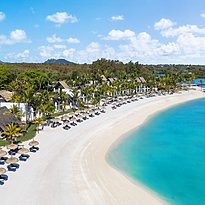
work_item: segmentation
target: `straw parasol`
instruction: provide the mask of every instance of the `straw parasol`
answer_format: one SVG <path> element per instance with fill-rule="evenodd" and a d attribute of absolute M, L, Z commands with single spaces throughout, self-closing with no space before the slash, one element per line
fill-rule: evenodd
<path fill-rule="evenodd" d="M 13 150 L 17 148 L 19 146 L 15 144 L 11 144 L 7 146 L 8 149 Z"/>
<path fill-rule="evenodd" d="M 0 168 L 0 175 L 6 173 L 6 169 L 4 168 Z"/>
<path fill-rule="evenodd" d="M 67 114 L 62 117 L 65 119 L 69 118 L 69 114 L 68 116 Z"/>
<path fill-rule="evenodd" d="M 34 140 L 30 142 L 29 141 L 29 146 L 35 146 L 39 145 L 39 142 Z"/>
<path fill-rule="evenodd" d="M 60 118 L 56 118 L 55 117 L 54 122 L 60 122 L 62 120 Z"/>
<path fill-rule="evenodd" d="M 0 149 L 0 157 L 2 157 L 6 155 L 8 153 L 5 151 Z"/>
<path fill-rule="evenodd" d="M 39 124 L 42 125 L 46 124 L 46 121 L 43 121 Z"/>
<path fill-rule="evenodd" d="M 30 151 L 26 148 L 23 148 L 19 150 L 18 153 L 21 154 L 25 154 L 29 152 Z"/>
<path fill-rule="evenodd" d="M 7 159 L 6 162 L 8 164 L 10 164 L 18 162 L 18 159 L 15 157 L 11 157 Z"/>
<path fill-rule="evenodd" d="M 69 125 L 69 122 L 65 122 L 62 124 L 66 125 Z"/>

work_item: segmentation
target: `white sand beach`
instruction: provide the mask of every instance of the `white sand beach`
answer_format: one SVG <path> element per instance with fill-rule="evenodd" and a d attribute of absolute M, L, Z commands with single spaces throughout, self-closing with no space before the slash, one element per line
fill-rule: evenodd
<path fill-rule="evenodd" d="M 185 102 L 189 100 L 205 97 L 205 93 L 198 91 L 191 91 L 178 94 L 146 98 L 123 106 L 115 110 L 108 107 L 107 112 L 81 123 L 67 131 L 61 127 L 53 128 L 47 127 L 39 133 L 36 138 L 40 143 L 40 150 L 36 153 L 31 153 L 31 156 L 27 162 L 20 162 L 20 169 L 13 173 L 8 172 L 9 178 L 5 185 L 0 187 L 0 204 L 5 205 L 101 205 L 157 205 L 166 204 L 165 201 L 138 183 L 134 183 L 121 173 L 113 168 L 106 162 L 105 157 L 108 150 L 113 143 L 128 132 L 140 125 L 151 115 L 157 112 L 177 104 Z"/>

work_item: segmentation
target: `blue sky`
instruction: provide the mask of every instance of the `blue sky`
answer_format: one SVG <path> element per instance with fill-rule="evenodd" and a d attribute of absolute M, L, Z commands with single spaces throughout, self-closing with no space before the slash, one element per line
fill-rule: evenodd
<path fill-rule="evenodd" d="M 62 58 L 79 63 L 90 63 L 99 58 L 116 59 L 125 62 L 131 61 L 149 64 L 167 63 L 200 64 L 205 64 L 205 0 L 107 0 L 83 0 L 76 1 L 66 0 L 43 0 L 39 1 L 23 0 L 0 0 L 0 60 L 10 62 L 42 62 L 50 58 Z"/>

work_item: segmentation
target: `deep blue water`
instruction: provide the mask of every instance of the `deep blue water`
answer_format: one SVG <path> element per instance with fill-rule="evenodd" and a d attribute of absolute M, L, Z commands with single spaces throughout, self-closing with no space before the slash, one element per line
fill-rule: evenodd
<path fill-rule="evenodd" d="M 182 104 L 160 113 L 152 117 L 139 129 L 123 140 L 117 145 L 113 146 L 107 156 L 108 162 L 129 176 L 138 181 L 139 181 L 170 202 L 170 204 L 179 205 L 205 205 L 205 99 L 201 99 Z"/>

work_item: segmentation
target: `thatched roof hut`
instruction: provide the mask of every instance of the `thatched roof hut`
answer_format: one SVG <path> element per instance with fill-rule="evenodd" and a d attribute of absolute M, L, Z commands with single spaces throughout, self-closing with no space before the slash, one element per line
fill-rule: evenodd
<path fill-rule="evenodd" d="M 0 130 L 3 131 L 4 131 L 6 126 L 9 124 L 20 124 L 21 122 L 17 117 L 12 114 L 6 114 L 9 113 L 9 109 L 8 108 L 4 106 L 5 107 L 0 107 Z"/>
<path fill-rule="evenodd" d="M 101 80 L 105 82 L 107 81 L 107 78 L 103 75 L 101 75 Z"/>
<path fill-rule="evenodd" d="M 69 87 L 65 81 L 58 81 L 54 87 L 56 89 L 60 89 L 58 88 L 63 89 L 68 89 Z"/>
<path fill-rule="evenodd" d="M 13 93 L 9 91 L 5 90 L 0 90 L 0 101 L 4 101 L 7 102 L 11 101 Z"/>

